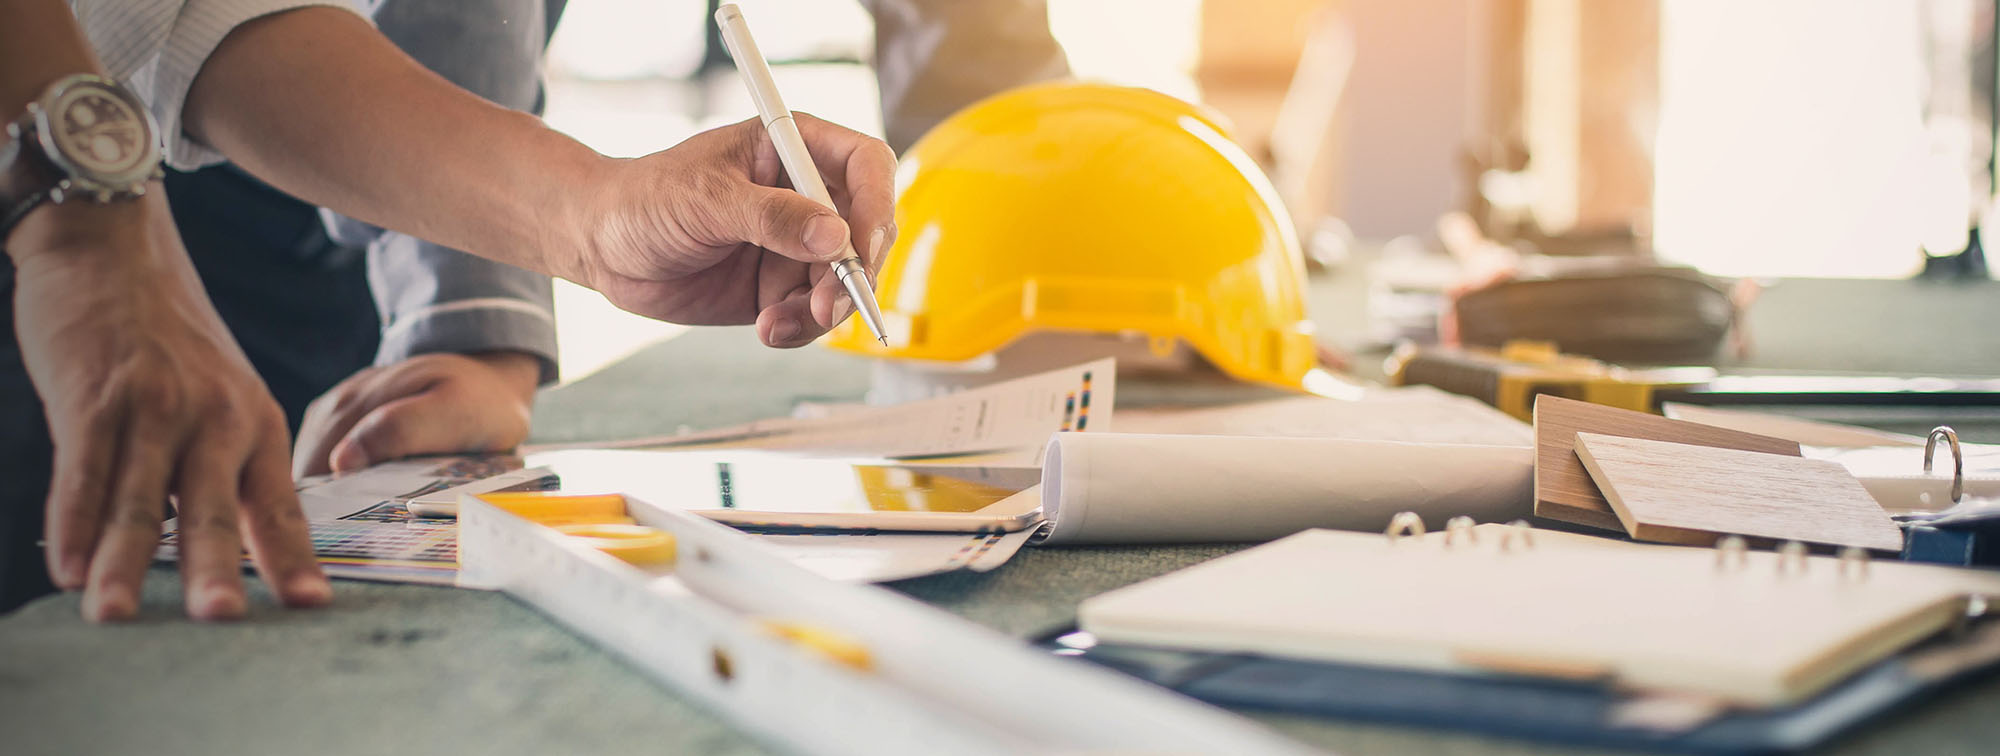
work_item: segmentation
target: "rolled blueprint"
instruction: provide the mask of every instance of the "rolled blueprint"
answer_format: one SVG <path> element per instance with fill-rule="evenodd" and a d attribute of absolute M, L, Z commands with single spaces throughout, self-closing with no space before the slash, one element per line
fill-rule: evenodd
<path fill-rule="evenodd" d="M 1058 433 L 1045 454 L 1042 489 L 1047 543 L 1136 543 L 1264 541 L 1312 528 L 1382 531 L 1397 512 L 1415 511 L 1434 529 L 1451 517 L 1465 514 L 1482 523 L 1528 517 L 1532 504 L 1533 450 L 1529 447 L 1409 443 L 1339 439 L 1085 433 Z"/>

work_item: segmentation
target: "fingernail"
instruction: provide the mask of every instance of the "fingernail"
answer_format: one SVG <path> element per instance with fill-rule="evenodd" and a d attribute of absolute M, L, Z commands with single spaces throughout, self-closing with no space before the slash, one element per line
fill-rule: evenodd
<path fill-rule="evenodd" d="M 329 463 L 333 471 L 337 473 L 344 473 L 368 467 L 369 461 L 365 451 L 356 443 L 344 443 L 335 450 Z"/>
<path fill-rule="evenodd" d="M 330 602 L 332 598 L 331 585 L 323 575 L 315 574 L 297 576 L 288 583 L 284 598 L 287 604 L 293 606 L 319 606 Z"/>
<path fill-rule="evenodd" d="M 773 326 L 770 333 L 772 343 L 783 343 L 788 342 L 797 336 L 801 329 L 799 323 L 794 320 L 788 318 L 777 321 Z"/>
<path fill-rule="evenodd" d="M 241 593 L 219 584 L 203 588 L 198 594 L 194 614 L 197 618 L 207 620 L 224 620 L 240 618 L 246 612 L 245 599 Z"/>
<path fill-rule="evenodd" d="M 77 590 L 83 588 L 88 567 L 84 559 L 79 556 L 70 556 L 63 559 L 61 573 L 56 577 L 56 581 L 63 590 Z"/>
<path fill-rule="evenodd" d="M 871 233 L 869 241 L 869 250 L 867 260 L 870 264 L 878 264 L 881 259 L 882 248 L 886 235 L 886 229 L 878 227 Z"/>
<path fill-rule="evenodd" d="M 136 599 L 129 589 L 119 586 L 109 586 L 98 590 L 86 592 L 82 608 L 87 619 L 97 622 L 115 621 L 131 618 L 136 612 Z"/>
<path fill-rule="evenodd" d="M 808 221 L 805 232 L 804 243 L 809 252 L 830 259 L 840 252 L 841 244 L 846 235 L 845 225 L 837 217 L 830 215 L 816 215 Z"/>
<path fill-rule="evenodd" d="M 855 311 L 854 303 L 850 295 L 844 292 L 837 295 L 832 310 L 831 325 L 837 325 L 843 321 Z"/>

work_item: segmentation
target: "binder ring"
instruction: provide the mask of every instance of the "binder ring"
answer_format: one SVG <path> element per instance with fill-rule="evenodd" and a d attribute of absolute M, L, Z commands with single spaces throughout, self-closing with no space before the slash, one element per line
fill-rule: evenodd
<path fill-rule="evenodd" d="M 1933 461 L 1937 442 L 1941 437 L 1947 442 L 1953 463 L 1953 480 L 1950 493 L 1951 501 L 1955 504 L 1961 500 L 1964 486 L 1963 455 L 1959 440 L 1954 430 L 1948 426 L 1937 426 L 1927 436 L 1924 455 L 1923 470 L 1927 475 L 1933 471 Z"/>
<path fill-rule="evenodd" d="M 1870 561 L 1870 554 L 1866 549 L 1856 546 L 1848 546 L 1840 549 L 1838 565 L 1840 577 L 1858 580 L 1865 580 L 1868 576 Z"/>
<path fill-rule="evenodd" d="M 1445 545 L 1449 547 L 1454 545 L 1458 537 L 1462 534 L 1467 544 L 1476 544 L 1476 535 L 1473 529 L 1476 524 L 1472 517 L 1460 515 L 1451 518 L 1446 522 L 1445 535 Z"/>
<path fill-rule="evenodd" d="M 1414 512 L 1404 511 L 1393 516 L 1385 533 L 1392 543 L 1406 535 L 1413 536 L 1421 536 L 1425 531 L 1421 517 Z"/>
<path fill-rule="evenodd" d="M 1807 563 L 1807 548 L 1805 544 L 1799 541 L 1793 540 L 1784 542 L 1777 550 L 1779 559 L 1777 564 L 1779 573 L 1783 574 L 1789 571 L 1794 567 L 1798 573 L 1802 574 L 1806 571 Z"/>
<path fill-rule="evenodd" d="M 1748 544 L 1742 537 L 1735 535 L 1729 535 L 1720 539 L 1716 544 L 1717 557 L 1716 566 L 1719 571 L 1731 569 L 1742 569 L 1747 567 Z"/>
<path fill-rule="evenodd" d="M 1499 544 L 1501 551 L 1512 551 L 1513 543 L 1518 539 L 1523 549 L 1533 548 L 1534 544 L 1531 525 L 1526 519 L 1517 519 L 1509 523 L 1509 527 L 1502 533 Z"/>

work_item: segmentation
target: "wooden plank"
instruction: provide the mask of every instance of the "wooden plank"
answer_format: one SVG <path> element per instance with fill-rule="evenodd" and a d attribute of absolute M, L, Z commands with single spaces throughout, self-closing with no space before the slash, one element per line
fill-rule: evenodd
<path fill-rule="evenodd" d="M 1730 534 L 1840 546 L 1856 546 L 1880 550 L 1900 550 L 1903 541 L 1900 529 L 1857 479 L 1837 462 L 1730 449 L 1584 433 L 1578 433 L 1575 452 L 1628 531 L 1637 540 L 1658 540 L 1660 532 L 1677 539 L 1686 531 L 1704 531 L 1711 540 Z"/>
<path fill-rule="evenodd" d="M 1575 436 L 1580 432 L 1776 454 L 1798 457 L 1802 453 L 1797 443 L 1771 437 L 1664 418 L 1650 414 L 1546 395 L 1536 398 L 1534 418 L 1537 451 L 1534 478 L 1536 516 L 1620 532 L 1626 530 L 1575 454 Z M 1712 535 L 1696 531 L 1681 533 L 1661 531 L 1657 540 L 1669 543 L 1704 544 L 1714 541 Z"/>

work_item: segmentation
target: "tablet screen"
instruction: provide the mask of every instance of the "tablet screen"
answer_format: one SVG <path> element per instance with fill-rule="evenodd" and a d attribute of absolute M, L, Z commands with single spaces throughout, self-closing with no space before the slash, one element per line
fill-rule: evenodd
<path fill-rule="evenodd" d="M 711 453 L 610 450 L 567 450 L 531 454 L 524 461 L 529 468 L 546 468 L 550 474 L 519 481 L 498 490 L 555 491 L 572 494 L 620 493 L 663 506 L 695 511 L 728 510 L 787 513 L 975 513 L 1040 482 L 1040 469 L 1011 467 L 909 465 L 870 460 L 815 459 L 749 452 Z"/>

